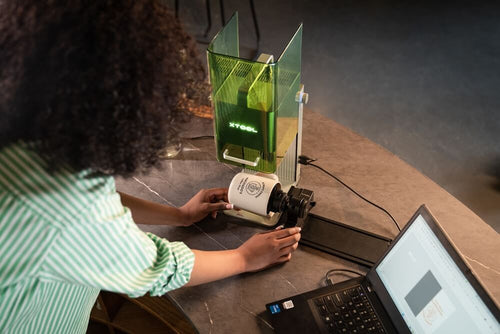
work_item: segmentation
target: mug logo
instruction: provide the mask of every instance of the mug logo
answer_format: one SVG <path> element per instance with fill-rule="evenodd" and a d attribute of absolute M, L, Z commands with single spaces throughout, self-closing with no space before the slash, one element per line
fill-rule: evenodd
<path fill-rule="evenodd" d="M 247 185 L 246 189 L 247 193 L 251 196 L 257 195 L 257 194 L 261 193 L 262 187 L 263 189 L 263 184 L 257 181 L 250 181 Z"/>

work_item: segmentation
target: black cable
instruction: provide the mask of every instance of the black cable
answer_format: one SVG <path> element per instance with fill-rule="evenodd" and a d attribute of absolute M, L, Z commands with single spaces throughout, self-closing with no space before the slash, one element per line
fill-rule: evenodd
<path fill-rule="evenodd" d="M 221 20 L 222 26 L 225 26 L 226 22 L 225 21 L 225 17 L 224 4 L 224 0 L 219 0 L 221 15 Z"/>
<path fill-rule="evenodd" d="M 330 285 L 333 284 L 329 277 L 332 273 L 339 272 L 347 272 L 356 274 L 360 276 L 363 276 L 363 274 L 349 269 L 330 269 L 325 275 L 325 280 L 326 284 Z"/>
<path fill-rule="evenodd" d="M 401 229 L 399 225 L 392 215 L 385 209 L 382 207 L 378 205 L 367 199 L 345 183 L 340 179 L 326 170 L 319 166 L 312 163 L 312 162 L 316 161 L 316 159 L 312 159 L 306 156 L 302 155 L 300 156 L 299 157 L 299 163 L 305 165 L 309 165 L 314 167 L 322 171 L 333 178 L 344 186 L 359 197 L 368 203 L 376 207 L 386 213 L 392 220 L 396 226 L 399 232 Z"/>
<path fill-rule="evenodd" d="M 175 0 L 174 4 L 174 8 L 175 18 L 178 19 L 179 17 L 179 0 Z"/>
<path fill-rule="evenodd" d="M 252 14 L 252 18 L 254 23 L 254 30 L 255 28 L 257 46 L 256 51 L 256 57 L 258 57 L 260 48 L 260 31 L 257 19 L 257 17 L 254 2 L 254 0 L 250 0 L 250 5 Z"/>
<path fill-rule="evenodd" d="M 203 37 L 207 37 L 212 25 L 211 17 L 211 13 L 210 0 L 205 0 L 207 16 L 207 26 L 203 35 Z"/>

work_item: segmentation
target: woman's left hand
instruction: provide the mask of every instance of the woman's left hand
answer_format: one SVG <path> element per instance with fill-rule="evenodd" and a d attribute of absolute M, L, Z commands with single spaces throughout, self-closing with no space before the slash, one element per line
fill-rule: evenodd
<path fill-rule="evenodd" d="M 219 210 L 233 209 L 232 205 L 228 203 L 228 188 L 213 188 L 211 189 L 203 189 L 201 190 L 185 204 L 181 207 L 179 209 L 181 213 L 181 218 L 184 225 L 188 226 L 203 219 L 209 214 L 214 218 L 215 218 Z"/>

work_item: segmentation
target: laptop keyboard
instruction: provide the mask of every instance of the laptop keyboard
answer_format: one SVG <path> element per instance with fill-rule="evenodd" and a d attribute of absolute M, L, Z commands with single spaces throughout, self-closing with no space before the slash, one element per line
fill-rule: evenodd
<path fill-rule="evenodd" d="M 363 291 L 361 287 L 356 287 L 313 299 L 319 313 L 330 333 L 385 333 L 381 323 L 376 315 L 370 302 Z"/>

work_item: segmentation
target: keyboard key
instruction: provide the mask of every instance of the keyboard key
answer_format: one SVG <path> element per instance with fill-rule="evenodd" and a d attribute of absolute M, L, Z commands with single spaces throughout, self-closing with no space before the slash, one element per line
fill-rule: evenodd
<path fill-rule="evenodd" d="M 369 315 L 367 311 L 365 310 L 360 310 L 358 314 L 363 317 L 366 316 L 370 317 L 369 316 Z"/>
<path fill-rule="evenodd" d="M 345 303 L 351 301 L 351 297 L 348 291 L 349 290 L 345 290 L 341 292 L 341 296 Z"/>
<path fill-rule="evenodd" d="M 333 298 L 330 296 L 325 296 L 323 299 L 323 300 L 327 307 L 330 313 L 336 312 L 337 308 L 334 303 Z"/>
<path fill-rule="evenodd" d="M 330 302 L 326 304 L 326 306 L 330 313 L 335 313 L 338 309 L 336 305 L 332 302 Z"/>
<path fill-rule="evenodd" d="M 340 328 L 340 327 L 344 327 L 344 321 L 340 319 L 341 320 L 338 320 L 334 321 L 335 325 Z"/>
<path fill-rule="evenodd" d="M 323 298 L 318 298 L 314 299 L 314 301 L 315 305 L 319 306 L 324 304 Z"/>
<path fill-rule="evenodd" d="M 322 305 L 318 307 L 319 311 L 321 315 L 327 315 L 328 313 L 328 311 L 325 305 Z"/>
<path fill-rule="evenodd" d="M 384 332 L 384 330 L 382 325 L 378 320 L 375 324 L 377 329 L 379 329 L 380 332 Z"/>
<path fill-rule="evenodd" d="M 333 320 L 330 316 L 326 315 L 328 316 L 324 316 L 323 319 L 325 323 L 329 323 L 333 321 Z"/>
<path fill-rule="evenodd" d="M 344 304 L 342 299 L 340 295 L 340 293 L 339 295 L 338 293 L 333 296 L 333 300 L 336 305 L 340 307 L 340 306 Z"/>
<path fill-rule="evenodd" d="M 371 318 L 365 318 L 364 320 L 363 318 L 363 322 L 366 326 L 370 327 L 372 323 L 373 322 Z"/>

